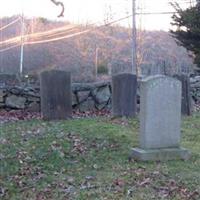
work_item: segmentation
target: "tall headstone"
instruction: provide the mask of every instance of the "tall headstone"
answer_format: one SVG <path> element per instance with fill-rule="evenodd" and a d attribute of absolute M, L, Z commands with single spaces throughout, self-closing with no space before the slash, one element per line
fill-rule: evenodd
<path fill-rule="evenodd" d="M 181 81 L 182 85 L 182 96 L 181 111 L 183 115 L 185 115 L 190 116 L 192 113 L 191 96 L 190 80 L 188 76 L 183 74 L 181 75 L 177 75 L 174 77 Z"/>
<path fill-rule="evenodd" d="M 41 109 L 42 117 L 46 120 L 62 120 L 66 119 L 71 118 L 72 114 L 72 102 L 71 81 L 71 76 L 70 72 L 68 72 L 57 70 L 49 70 L 51 71 L 46 71 L 42 72 L 40 76 L 41 92 Z"/>
<path fill-rule="evenodd" d="M 112 113 L 114 117 L 124 117 L 122 116 L 129 117 L 134 117 L 136 114 L 136 107 L 137 87 L 137 79 L 136 75 L 127 73 L 121 73 L 123 74 L 119 74 L 112 77 Z"/>
<path fill-rule="evenodd" d="M 133 148 L 132 154 L 135 159 L 146 161 L 147 160 L 160 160 L 183 159 L 187 159 L 189 155 L 188 151 L 180 147 L 181 134 L 180 130 L 181 126 L 181 82 L 175 79 L 166 76 L 156 75 L 158 76 L 149 77 L 141 81 L 140 90 L 141 94 L 140 98 L 140 135 L 139 139 L 140 143 L 140 148 Z"/>

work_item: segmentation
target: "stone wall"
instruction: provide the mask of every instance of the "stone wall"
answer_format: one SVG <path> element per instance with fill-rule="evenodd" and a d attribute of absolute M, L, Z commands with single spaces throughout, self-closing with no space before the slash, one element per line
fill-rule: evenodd
<path fill-rule="evenodd" d="M 9 110 L 12 109 L 17 109 L 31 111 L 36 112 L 40 111 L 40 89 L 39 87 L 15 86 L 5 85 L 0 87 L 0 108 L 3 109 Z"/>
<path fill-rule="evenodd" d="M 87 83 L 73 83 L 72 85 L 73 109 L 81 111 L 81 112 L 93 110 L 104 110 L 102 109 L 111 110 L 111 84 L 108 80 L 107 82 Z M 4 85 L 0 85 L 0 109 L 13 110 L 11 109 L 25 110 L 35 112 L 40 112 L 40 90 L 39 86 L 23 85 L 18 84 L 18 86 L 11 85 L 7 85 L 3 84 Z M 191 93 L 193 105 L 195 105 L 196 110 L 199 110 L 200 106 L 200 76 L 190 78 L 191 86 Z M 139 89 L 138 92 L 139 94 Z"/>
<path fill-rule="evenodd" d="M 200 105 L 200 76 L 198 76 L 190 78 L 191 93 L 193 104 L 195 104 L 198 108 Z"/>
<path fill-rule="evenodd" d="M 109 82 L 98 82 L 96 83 L 91 84 L 87 84 L 73 83 L 72 86 L 73 95 L 72 98 L 72 104 L 73 108 L 77 109 L 81 111 L 100 110 L 107 109 L 107 110 L 111 108 L 111 83 Z"/>
<path fill-rule="evenodd" d="M 110 82 L 100 82 L 98 83 L 88 84 L 72 83 L 72 94 L 73 100 L 72 104 L 74 109 L 80 110 L 82 112 L 92 110 L 96 110 L 111 109 L 111 86 Z M 0 85 L 0 108 L 8 110 L 15 109 L 25 110 L 35 112 L 40 112 L 40 90 L 39 86 L 30 86 L 25 85 L 21 86 L 7 85 Z"/>

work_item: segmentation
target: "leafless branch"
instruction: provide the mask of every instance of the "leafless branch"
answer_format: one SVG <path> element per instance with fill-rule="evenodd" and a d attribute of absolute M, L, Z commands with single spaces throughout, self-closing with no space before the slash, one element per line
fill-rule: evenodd
<path fill-rule="evenodd" d="M 64 17 L 64 14 L 65 8 L 63 3 L 59 1 L 53 0 L 50 1 L 55 4 L 57 6 L 61 6 L 62 8 L 61 13 L 57 16 L 60 17 Z"/>

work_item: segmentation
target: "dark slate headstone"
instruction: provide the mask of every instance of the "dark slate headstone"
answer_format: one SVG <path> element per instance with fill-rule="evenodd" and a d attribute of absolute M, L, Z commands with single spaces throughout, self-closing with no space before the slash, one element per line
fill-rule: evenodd
<path fill-rule="evenodd" d="M 191 94 L 190 89 L 191 91 L 190 85 L 190 81 L 188 76 L 186 75 L 176 75 L 175 78 L 176 78 L 182 82 L 182 100 L 181 111 L 183 115 L 188 115 L 188 116 L 192 114 L 191 98 Z"/>
<path fill-rule="evenodd" d="M 66 119 L 71 118 L 72 114 L 72 102 L 71 81 L 71 76 L 70 72 L 61 71 L 57 70 L 53 70 L 49 71 L 46 71 L 41 73 L 40 79 L 41 89 L 41 109 L 42 117 L 46 120 L 62 120 Z"/>
<path fill-rule="evenodd" d="M 125 116 L 126 117 L 135 117 L 136 113 L 136 106 L 137 86 L 137 79 L 136 75 L 128 73 L 121 73 L 123 74 L 119 74 L 112 77 L 112 113 L 114 117 L 121 117 Z"/>

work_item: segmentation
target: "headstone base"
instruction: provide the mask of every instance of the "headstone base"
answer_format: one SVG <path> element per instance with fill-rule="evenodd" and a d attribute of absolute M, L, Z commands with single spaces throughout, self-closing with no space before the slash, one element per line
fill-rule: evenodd
<path fill-rule="evenodd" d="M 177 159 L 188 160 L 190 157 L 190 153 L 187 149 L 183 148 L 174 148 L 156 149 L 150 149 L 146 150 L 138 148 L 133 148 L 131 152 L 131 158 L 132 158 L 136 160 L 145 161 L 157 161 L 174 160 L 179 160 Z"/>

